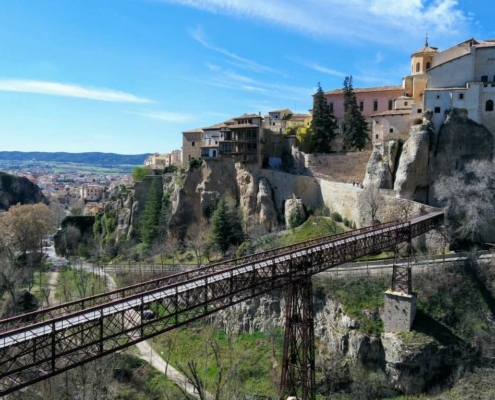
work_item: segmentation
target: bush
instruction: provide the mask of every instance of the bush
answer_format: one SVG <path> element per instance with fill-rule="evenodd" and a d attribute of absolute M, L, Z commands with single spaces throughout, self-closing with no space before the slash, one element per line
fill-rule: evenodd
<path fill-rule="evenodd" d="M 336 212 L 333 212 L 332 215 L 333 220 L 336 222 L 343 222 L 343 219 L 340 213 Z"/>
<path fill-rule="evenodd" d="M 298 211 L 293 211 L 289 216 L 289 224 L 291 229 L 293 229 L 301 225 L 302 222 L 300 220 Z"/>
<path fill-rule="evenodd" d="M 351 226 L 351 221 L 350 221 L 346 218 L 344 218 L 343 221 L 343 223 L 345 226 L 350 228 Z"/>
<path fill-rule="evenodd" d="M 202 166 L 202 161 L 201 159 L 191 158 L 191 159 L 189 162 L 189 170 L 192 171 Z"/>

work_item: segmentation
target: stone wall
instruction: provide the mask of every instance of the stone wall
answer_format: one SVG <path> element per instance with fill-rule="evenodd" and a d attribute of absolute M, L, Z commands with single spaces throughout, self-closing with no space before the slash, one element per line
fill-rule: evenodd
<path fill-rule="evenodd" d="M 340 213 L 343 217 L 355 222 L 358 228 L 369 223 L 366 219 L 367 211 L 363 201 L 364 191 L 349 184 L 329 181 L 322 179 L 270 170 L 261 170 L 260 175 L 268 180 L 274 191 L 275 205 L 279 211 L 283 210 L 285 200 L 295 197 L 301 199 L 306 207 L 316 207 L 324 205 L 333 211 Z M 409 200 L 383 195 L 383 205 L 378 209 L 377 218 L 382 222 L 392 221 L 424 211 L 435 211 L 435 208 Z"/>
<path fill-rule="evenodd" d="M 315 175 L 321 174 L 326 176 L 330 180 L 338 182 L 352 182 L 357 181 L 361 183 L 364 179 L 366 168 L 371 152 L 368 150 L 358 152 L 337 153 L 327 154 L 305 154 L 305 167 Z"/>

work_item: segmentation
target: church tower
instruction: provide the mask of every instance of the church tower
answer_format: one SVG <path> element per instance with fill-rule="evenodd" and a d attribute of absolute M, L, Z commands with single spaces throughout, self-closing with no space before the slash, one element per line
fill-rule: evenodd
<path fill-rule="evenodd" d="M 426 38 L 425 45 L 420 49 L 411 55 L 411 75 L 405 77 L 403 83 L 405 92 L 407 97 L 412 98 L 414 103 L 421 102 L 422 100 L 422 95 L 427 85 L 427 78 L 426 71 L 432 67 L 434 55 L 439 52 L 437 47 L 430 47 L 428 43 L 428 38 Z"/>

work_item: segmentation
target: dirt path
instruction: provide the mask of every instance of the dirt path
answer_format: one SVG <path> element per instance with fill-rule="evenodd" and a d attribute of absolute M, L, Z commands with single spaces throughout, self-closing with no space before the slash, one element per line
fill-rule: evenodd
<path fill-rule="evenodd" d="M 136 344 L 136 347 L 139 353 L 137 356 L 147 362 L 171 380 L 178 386 L 184 389 L 191 396 L 197 399 L 201 399 L 195 390 L 194 386 L 189 383 L 186 377 L 174 368 L 165 362 L 157 352 L 153 350 L 147 341 Z M 207 394 L 207 399 L 213 399 L 211 395 Z"/>
<path fill-rule="evenodd" d="M 147 362 L 172 381 L 178 386 L 184 389 L 188 394 L 196 399 L 200 399 L 199 395 L 195 392 L 194 386 L 189 383 L 186 377 L 163 360 L 161 356 L 155 351 L 152 348 L 146 340 L 135 345 L 138 352 L 138 357 Z M 107 287 L 110 291 L 116 289 L 117 285 L 113 277 L 102 270 L 93 268 L 90 264 L 83 263 L 83 268 L 87 271 L 100 276 L 105 276 Z M 214 398 L 208 394 L 205 396 L 209 399 Z"/>
<path fill-rule="evenodd" d="M 47 284 L 47 288 L 49 292 L 48 302 L 49 303 L 44 305 L 47 306 L 54 306 L 56 303 L 55 295 L 56 291 L 56 288 L 59 276 L 59 272 L 57 271 L 51 271 L 48 277 Z"/>

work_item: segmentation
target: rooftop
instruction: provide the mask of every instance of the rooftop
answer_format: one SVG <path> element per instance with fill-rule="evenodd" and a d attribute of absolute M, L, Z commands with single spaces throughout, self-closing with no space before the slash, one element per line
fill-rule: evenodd
<path fill-rule="evenodd" d="M 354 88 L 354 92 L 357 93 L 381 92 L 392 91 L 402 91 L 403 89 L 402 85 L 396 85 L 392 86 L 381 86 L 377 87 L 361 88 Z M 325 95 L 341 94 L 345 92 L 344 91 L 343 89 L 336 89 L 334 90 L 328 91 L 323 94 Z"/>
<path fill-rule="evenodd" d="M 267 112 L 270 114 L 271 113 L 278 113 L 287 112 L 291 114 L 293 114 L 291 110 L 289 109 L 280 109 L 278 110 L 271 111 Z"/>
<path fill-rule="evenodd" d="M 183 133 L 201 133 L 203 132 L 203 128 L 196 128 L 194 129 L 188 130 L 186 131 L 181 132 Z"/>
<path fill-rule="evenodd" d="M 244 114 L 239 117 L 233 118 L 233 120 L 245 119 L 262 118 L 260 115 L 256 114 Z"/>

